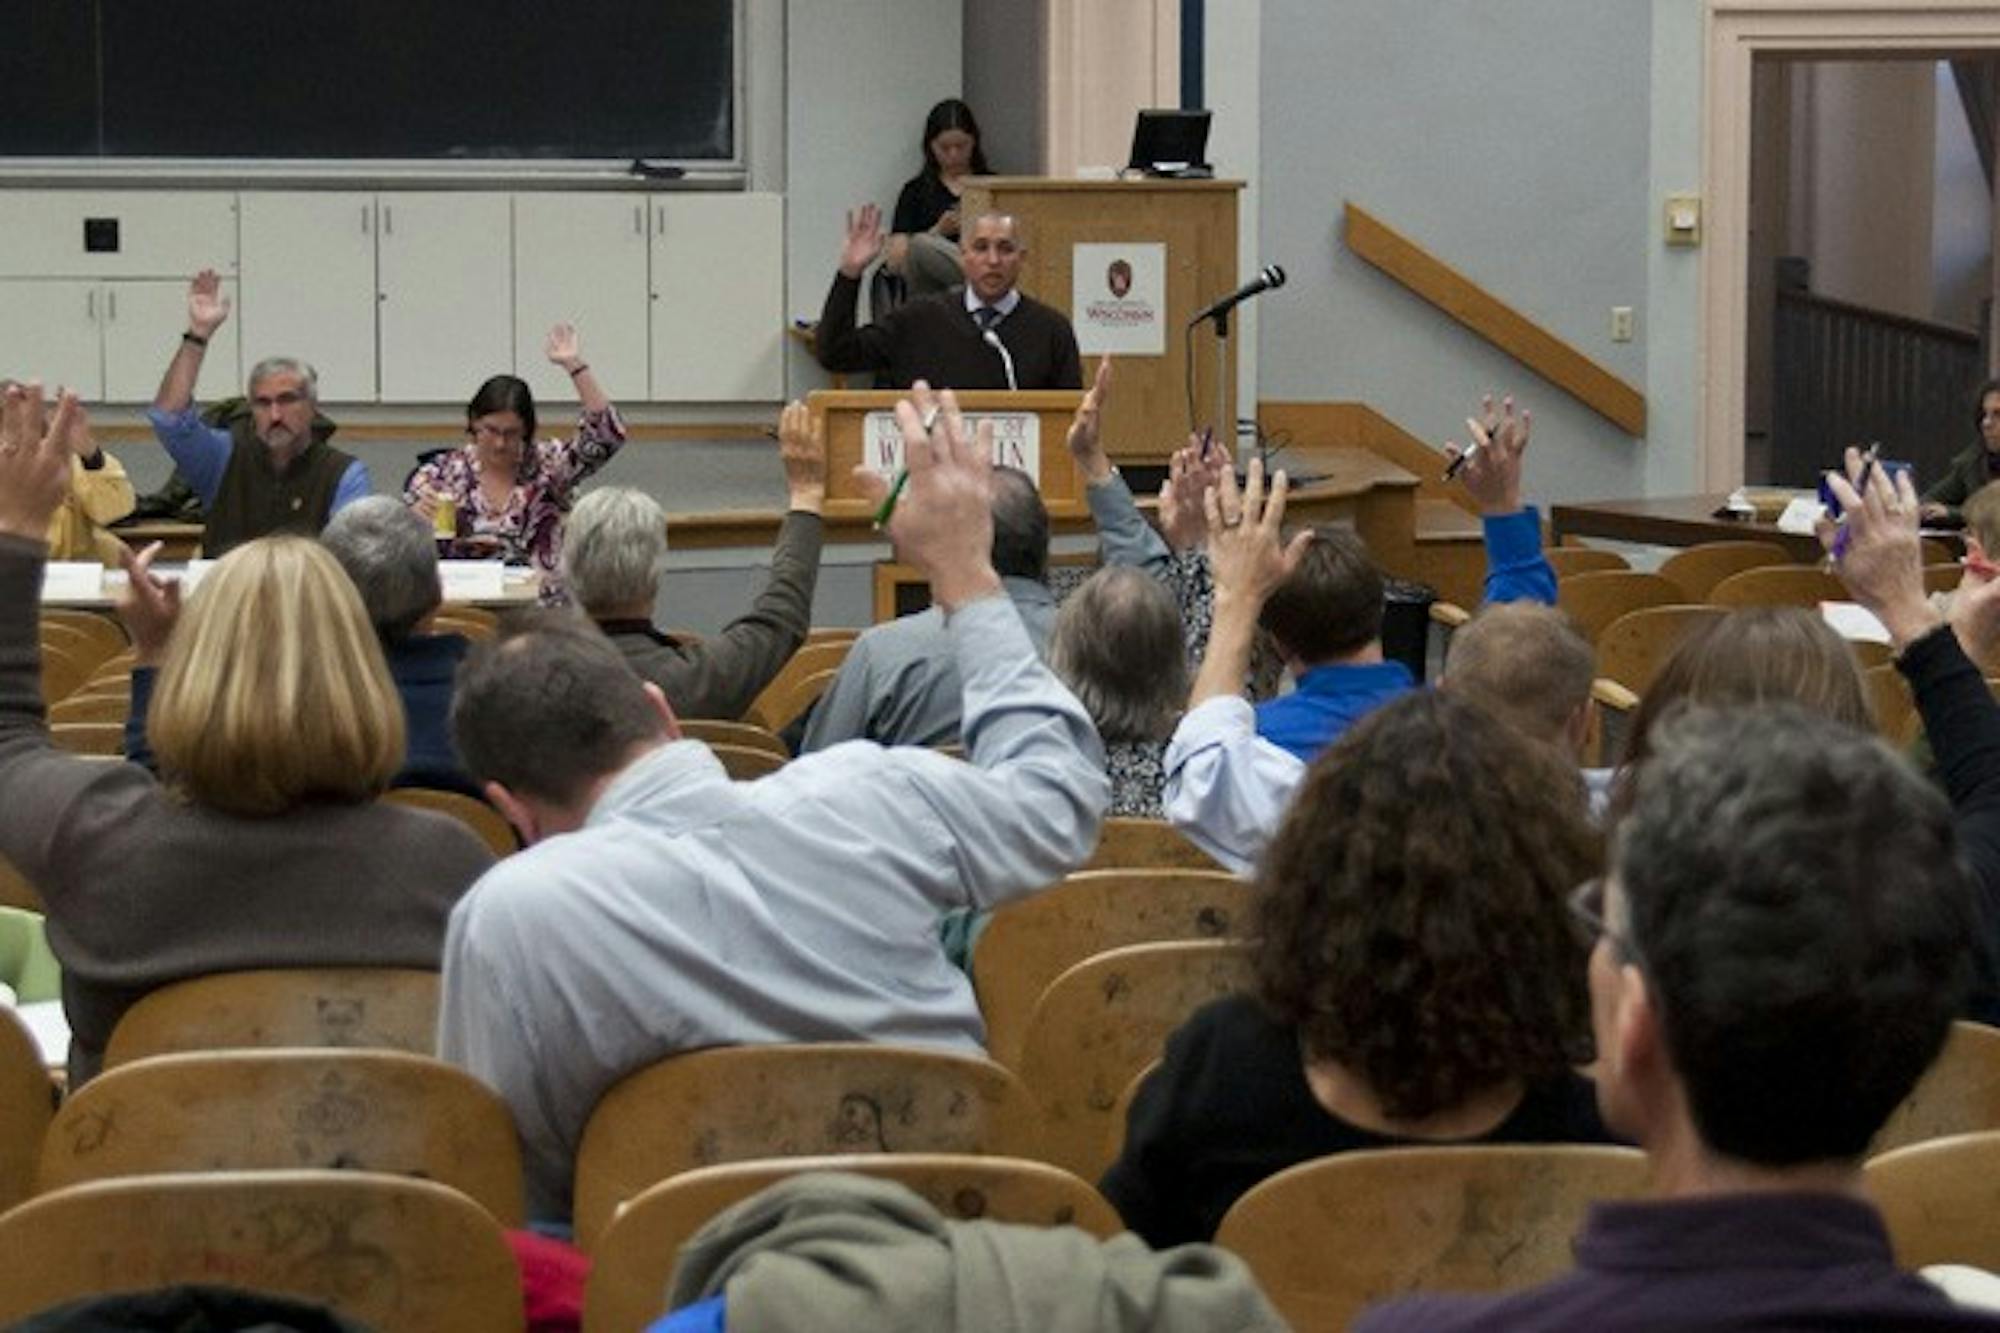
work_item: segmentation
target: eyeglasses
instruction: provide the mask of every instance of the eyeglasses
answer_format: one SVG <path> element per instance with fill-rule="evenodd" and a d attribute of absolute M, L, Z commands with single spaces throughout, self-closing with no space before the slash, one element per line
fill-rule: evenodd
<path fill-rule="evenodd" d="M 303 393 L 295 391 L 285 391 L 271 395 L 258 395 L 251 397 L 253 407 L 269 411 L 278 408 L 291 408 L 307 400 Z"/>
<path fill-rule="evenodd" d="M 500 428 L 484 422 L 475 422 L 471 428 L 472 433 L 483 439 L 509 444 L 521 443 L 525 437 L 525 431 L 518 427 Z"/>
<path fill-rule="evenodd" d="M 1572 916 L 1585 933 L 1589 942 L 1594 945 L 1599 938 L 1607 939 L 1621 956 L 1634 961 L 1639 957 L 1628 937 L 1612 929 L 1605 917 L 1605 883 L 1603 877 L 1595 877 L 1577 886 L 1568 897 L 1567 906 Z"/>

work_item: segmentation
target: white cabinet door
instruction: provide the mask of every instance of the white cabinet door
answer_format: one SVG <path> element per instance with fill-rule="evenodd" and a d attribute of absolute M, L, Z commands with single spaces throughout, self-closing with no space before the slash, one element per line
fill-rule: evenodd
<path fill-rule="evenodd" d="M 226 276 L 234 272 L 237 259 L 236 196 L 231 192 L 189 191 L 9 190 L 0 191 L 0 198 L 0 276 L 187 278 L 207 267 Z M 92 251 L 85 245 L 88 221 L 116 231 L 116 249 Z"/>
<path fill-rule="evenodd" d="M 613 400 L 640 401 L 648 396 L 648 231 L 646 198 L 639 194 L 515 194 L 514 198 L 514 365 L 540 400 L 565 403 L 577 400 L 569 376 L 545 360 L 544 343 L 548 328 L 560 321 L 577 324 L 583 357 Z"/>
<path fill-rule="evenodd" d="M 102 399 L 101 339 L 98 320 L 103 299 L 100 284 L 88 281 L 51 281 L 0 279 L 0 376 L 24 380 L 39 379 L 52 391 L 58 385 L 69 387 L 91 402 Z"/>
<path fill-rule="evenodd" d="M 371 192 L 246 192 L 241 195 L 241 296 L 226 327 L 238 330 L 244 371 L 266 356 L 294 356 L 312 364 L 318 375 L 322 402 L 373 402 L 376 398 L 376 200 Z"/>
<path fill-rule="evenodd" d="M 133 280 L 100 284 L 98 302 L 104 349 L 104 401 L 116 403 L 148 403 L 154 398 L 168 361 L 178 350 L 180 334 L 187 329 L 186 284 L 176 278 L 152 281 Z M 236 320 L 232 317 L 211 336 L 197 384 L 196 399 L 205 404 L 243 393 Z M 223 293 L 237 305 L 237 282 L 225 279 Z"/>
<path fill-rule="evenodd" d="M 511 200 L 506 193 L 458 192 L 379 194 L 378 309 L 381 402 L 390 403 L 462 403 L 487 377 L 514 369 Z"/>
<path fill-rule="evenodd" d="M 783 199 L 776 194 L 674 196 L 655 199 L 652 265 L 652 397 L 665 401 L 777 401 L 783 398 L 784 282 Z"/>

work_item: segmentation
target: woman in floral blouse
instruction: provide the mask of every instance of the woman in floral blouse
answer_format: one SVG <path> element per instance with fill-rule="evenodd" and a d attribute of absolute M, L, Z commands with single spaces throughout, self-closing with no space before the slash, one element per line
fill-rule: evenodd
<path fill-rule="evenodd" d="M 575 326 L 562 322 L 547 335 L 546 356 L 572 377 L 582 409 L 574 440 L 537 440 L 535 404 L 529 386 L 517 376 L 496 375 L 485 382 L 467 405 L 468 444 L 420 466 L 407 483 L 404 501 L 426 516 L 450 542 L 445 555 L 463 557 L 498 556 L 509 563 L 529 563 L 542 575 L 544 603 L 567 600 L 556 576 L 563 522 L 577 485 L 609 460 L 625 442 L 623 422 L 579 352 Z"/>

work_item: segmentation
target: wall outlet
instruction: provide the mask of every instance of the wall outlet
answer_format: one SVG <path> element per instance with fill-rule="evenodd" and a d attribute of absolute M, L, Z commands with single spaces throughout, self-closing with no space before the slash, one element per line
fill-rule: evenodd
<path fill-rule="evenodd" d="M 1630 342 L 1634 336 L 1634 309 L 1629 306 L 1613 306 L 1611 310 L 1610 335 L 1612 341 L 1621 343 Z"/>

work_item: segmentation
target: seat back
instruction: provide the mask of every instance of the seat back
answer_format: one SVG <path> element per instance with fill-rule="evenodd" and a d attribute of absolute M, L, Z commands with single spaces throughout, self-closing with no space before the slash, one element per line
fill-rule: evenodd
<path fill-rule="evenodd" d="M 130 650 L 130 641 L 122 625 L 114 616 L 78 609 L 46 607 L 40 611 L 40 622 L 44 627 L 58 623 L 79 634 L 95 645 L 95 660 L 99 661 Z"/>
<path fill-rule="evenodd" d="M 1544 555 L 1558 578 L 1580 573 L 1630 569 L 1630 562 L 1619 553 L 1599 548 L 1576 546 L 1572 547 L 1552 547 L 1545 550 Z"/>
<path fill-rule="evenodd" d="M 524 1217 L 522 1171 L 516 1132 L 506 1104 L 470 1074 L 431 1058 L 395 1051 L 278 1049 L 163 1055 L 128 1063 L 103 1074 L 69 1096 L 58 1112 L 42 1148 L 35 1180 L 38 1194 L 93 1180 L 139 1175 L 311 1167 L 367 1171 L 437 1180 L 474 1200 L 504 1226 L 521 1226 Z"/>
<path fill-rule="evenodd" d="M 1823 601 L 1851 601 L 1851 595 L 1838 577 L 1816 565 L 1784 564 L 1748 569 L 1725 578 L 1710 590 L 1708 600 L 1711 604 L 1728 607 L 1800 607 L 1815 610 Z"/>
<path fill-rule="evenodd" d="M 460 822 L 481 839 L 496 857 L 507 857 L 520 848 L 519 838 L 512 826 L 498 810 L 482 801 L 459 792 L 421 787 L 398 787 L 385 793 L 381 799 L 387 802 L 444 814 Z"/>
<path fill-rule="evenodd" d="M 43 904 L 39 892 L 6 857 L 0 855 L 0 906 L 18 908 L 38 913 L 43 912 Z"/>
<path fill-rule="evenodd" d="M 52 703 L 66 697 L 77 690 L 89 677 L 94 664 L 77 655 L 74 651 L 49 643 L 43 643 L 40 650 L 41 662 L 41 685 L 44 702 Z"/>
<path fill-rule="evenodd" d="M 752 723 L 728 720 L 679 718 L 677 722 L 683 738 L 703 741 L 712 745 L 719 743 L 763 751 L 785 761 L 791 758 L 790 751 L 776 734 Z"/>
<path fill-rule="evenodd" d="M 1213 870 L 1221 868 L 1217 862 L 1164 820 L 1118 816 L 1104 819 L 1099 844 L 1083 869 L 1184 869 Z"/>
<path fill-rule="evenodd" d="M 122 728 L 130 710 L 129 690 L 122 694 L 88 692 L 80 690 L 48 706 L 47 716 L 50 724 L 85 723 L 115 724 Z"/>
<path fill-rule="evenodd" d="M 1704 602 L 1713 588 L 1725 578 L 1747 569 L 1791 563 L 1788 549 L 1775 543 L 1756 541 L 1716 541 L 1685 548 L 1663 562 L 1657 572 L 1680 587 L 1688 601 Z"/>
<path fill-rule="evenodd" d="M 1906 680 L 1892 663 L 1864 669 L 1863 677 L 1877 733 L 1892 744 L 1900 747 L 1909 743 L 1919 731 L 1921 723 L 1912 693 Z"/>
<path fill-rule="evenodd" d="M 1636 694 L 1643 694 L 1656 677 L 1660 668 L 1685 639 L 1704 626 L 1728 615 L 1721 607 L 1687 605 L 1649 607 L 1620 616 L 1606 627 L 1597 641 L 1596 676 L 1618 682 Z"/>
<path fill-rule="evenodd" d="M 830 686 L 839 673 L 839 666 L 826 666 L 776 681 L 755 699 L 745 715 L 746 720 L 776 732 L 782 730 L 807 711 Z M 801 652 L 822 649 L 839 649 L 843 652 L 851 645 L 844 643 L 811 646 Z"/>
<path fill-rule="evenodd" d="M 780 732 L 823 692 L 852 648 L 854 639 L 835 637 L 808 642 L 800 647 L 746 710 L 745 719 L 774 733 Z"/>
<path fill-rule="evenodd" d="M 712 1217 L 780 1181 L 806 1172 L 837 1171 L 896 1181 L 910 1188 L 950 1219 L 995 1221 L 1036 1226 L 1076 1226 L 1105 1239 L 1125 1229 L 1113 1209 L 1089 1183 L 1046 1163 L 1011 1157 L 924 1153 L 920 1154 L 822 1156 L 733 1163 L 690 1170 L 646 1189 L 623 1206 L 595 1246 L 584 1309 L 584 1333 L 640 1333 L 664 1313 L 668 1282 L 682 1248 Z"/>
<path fill-rule="evenodd" d="M 1955 1022 L 1943 1049 L 1903 1103 L 1894 1111 L 1874 1138 L 1870 1151 L 1877 1154 L 1931 1139 L 2000 1129 L 2000 1029 L 1968 1021 Z"/>
<path fill-rule="evenodd" d="M 1620 616 L 1647 607 L 1684 603 L 1686 599 L 1678 586 L 1658 575 L 1631 571 L 1604 571 L 1579 574 L 1558 580 L 1558 608 L 1567 614 L 1586 639 L 1594 645 L 1607 627 Z"/>
<path fill-rule="evenodd" d="M 776 754 L 765 748 L 718 742 L 708 742 L 708 747 L 732 781 L 753 781 L 776 772 L 789 762 L 788 757 Z"/>
<path fill-rule="evenodd" d="M 1251 885 L 1219 869 L 1090 870 L 1071 875 L 1061 883 L 996 910 L 977 939 L 971 959 L 971 973 L 987 1027 L 987 1050 L 1001 1063 L 1018 1069 L 1025 1035 L 1034 1007 L 1047 987 L 1070 966 L 1111 948 L 1154 941 L 1216 939 L 1242 933 L 1254 895 Z"/>
<path fill-rule="evenodd" d="M 36 1165 L 55 1106 L 55 1089 L 36 1043 L 14 1012 L 0 1007 L 0 1214 L 31 1195 Z"/>
<path fill-rule="evenodd" d="M 122 720 L 105 722 L 78 722 L 52 721 L 49 726 L 50 739 L 56 747 L 74 754 L 102 757 L 121 757 L 124 752 L 125 725 Z"/>
<path fill-rule="evenodd" d="M 978 1056 L 870 1043 L 721 1047 L 674 1056 L 626 1077 L 603 1096 L 587 1122 L 577 1154 L 573 1214 L 578 1245 L 591 1249 L 619 1204 L 662 1180 L 695 1167 L 751 1159 L 837 1153 L 945 1152 L 1039 1157 L 1040 1130 L 1032 1099 L 1010 1072 Z"/>
<path fill-rule="evenodd" d="M 1569 1271 L 1575 1262 L 1570 1244 L 1591 1202 L 1640 1195 L 1649 1179 L 1646 1158 L 1635 1149 L 1576 1145 L 1483 1145 L 1352 1151 L 1304 1163 L 1267 1178 L 1236 1200 L 1218 1229 L 1215 1243 L 1242 1256 L 1280 1312 L 1297 1328 L 1344 1328 L 1369 1303 L 1413 1291 L 1493 1292 L 1528 1286 Z"/>
<path fill-rule="evenodd" d="M 1166 1038 L 1202 1005 L 1246 988 L 1252 980 L 1248 944 L 1227 941 L 1179 941 L 1128 946 L 1102 953 L 1070 968 L 1048 987 L 1031 1016 L 1021 1058 L 1021 1075 L 1043 1112 L 1044 1158 L 1087 1179 L 1098 1179 L 1108 1165 L 1112 1109 L 1133 1078 L 1162 1052 Z"/>
<path fill-rule="evenodd" d="M 497 1223 L 463 1194 L 432 1182 L 358 1171 L 292 1171 L 132 1177 L 84 1184 L 31 1199 L 0 1219 L 0 1325 L 70 1300 L 184 1283 L 224 1283 L 244 1290 L 317 1302 L 369 1327 L 401 1333 L 508 1333 L 524 1328 L 519 1267 Z"/>
<path fill-rule="evenodd" d="M 251 970 L 208 975 L 164 986 L 143 997 L 123 1014 L 107 1042 L 104 1064 L 108 1068 L 148 1056 L 178 1052 L 280 1047 L 392 1049 L 430 1056 L 435 1050 L 440 979 L 438 972 L 413 969 L 360 967 Z"/>
<path fill-rule="evenodd" d="M 1923 580 L 1926 593 L 1950 592 L 1956 590 L 1963 578 L 1964 568 L 1955 561 L 1933 564 L 1926 564 L 1923 568 Z"/>
<path fill-rule="evenodd" d="M 488 640 L 497 634 L 499 619 L 495 612 L 471 604 L 454 603 L 440 607 L 432 618 L 432 628 L 439 633 L 455 633 L 473 641 Z"/>
<path fill-rule="evenodd" d="M 2000 1129 L 1934 1139 L 1907 1145 L 1870 1158 L 1863 1171 L 1865 1189 L 1880 1210 L 1900 1268 L 1912 1269 L 1935 1264 L 1964 1264 L 1988 1270 L 2000 1268 Z"/>

